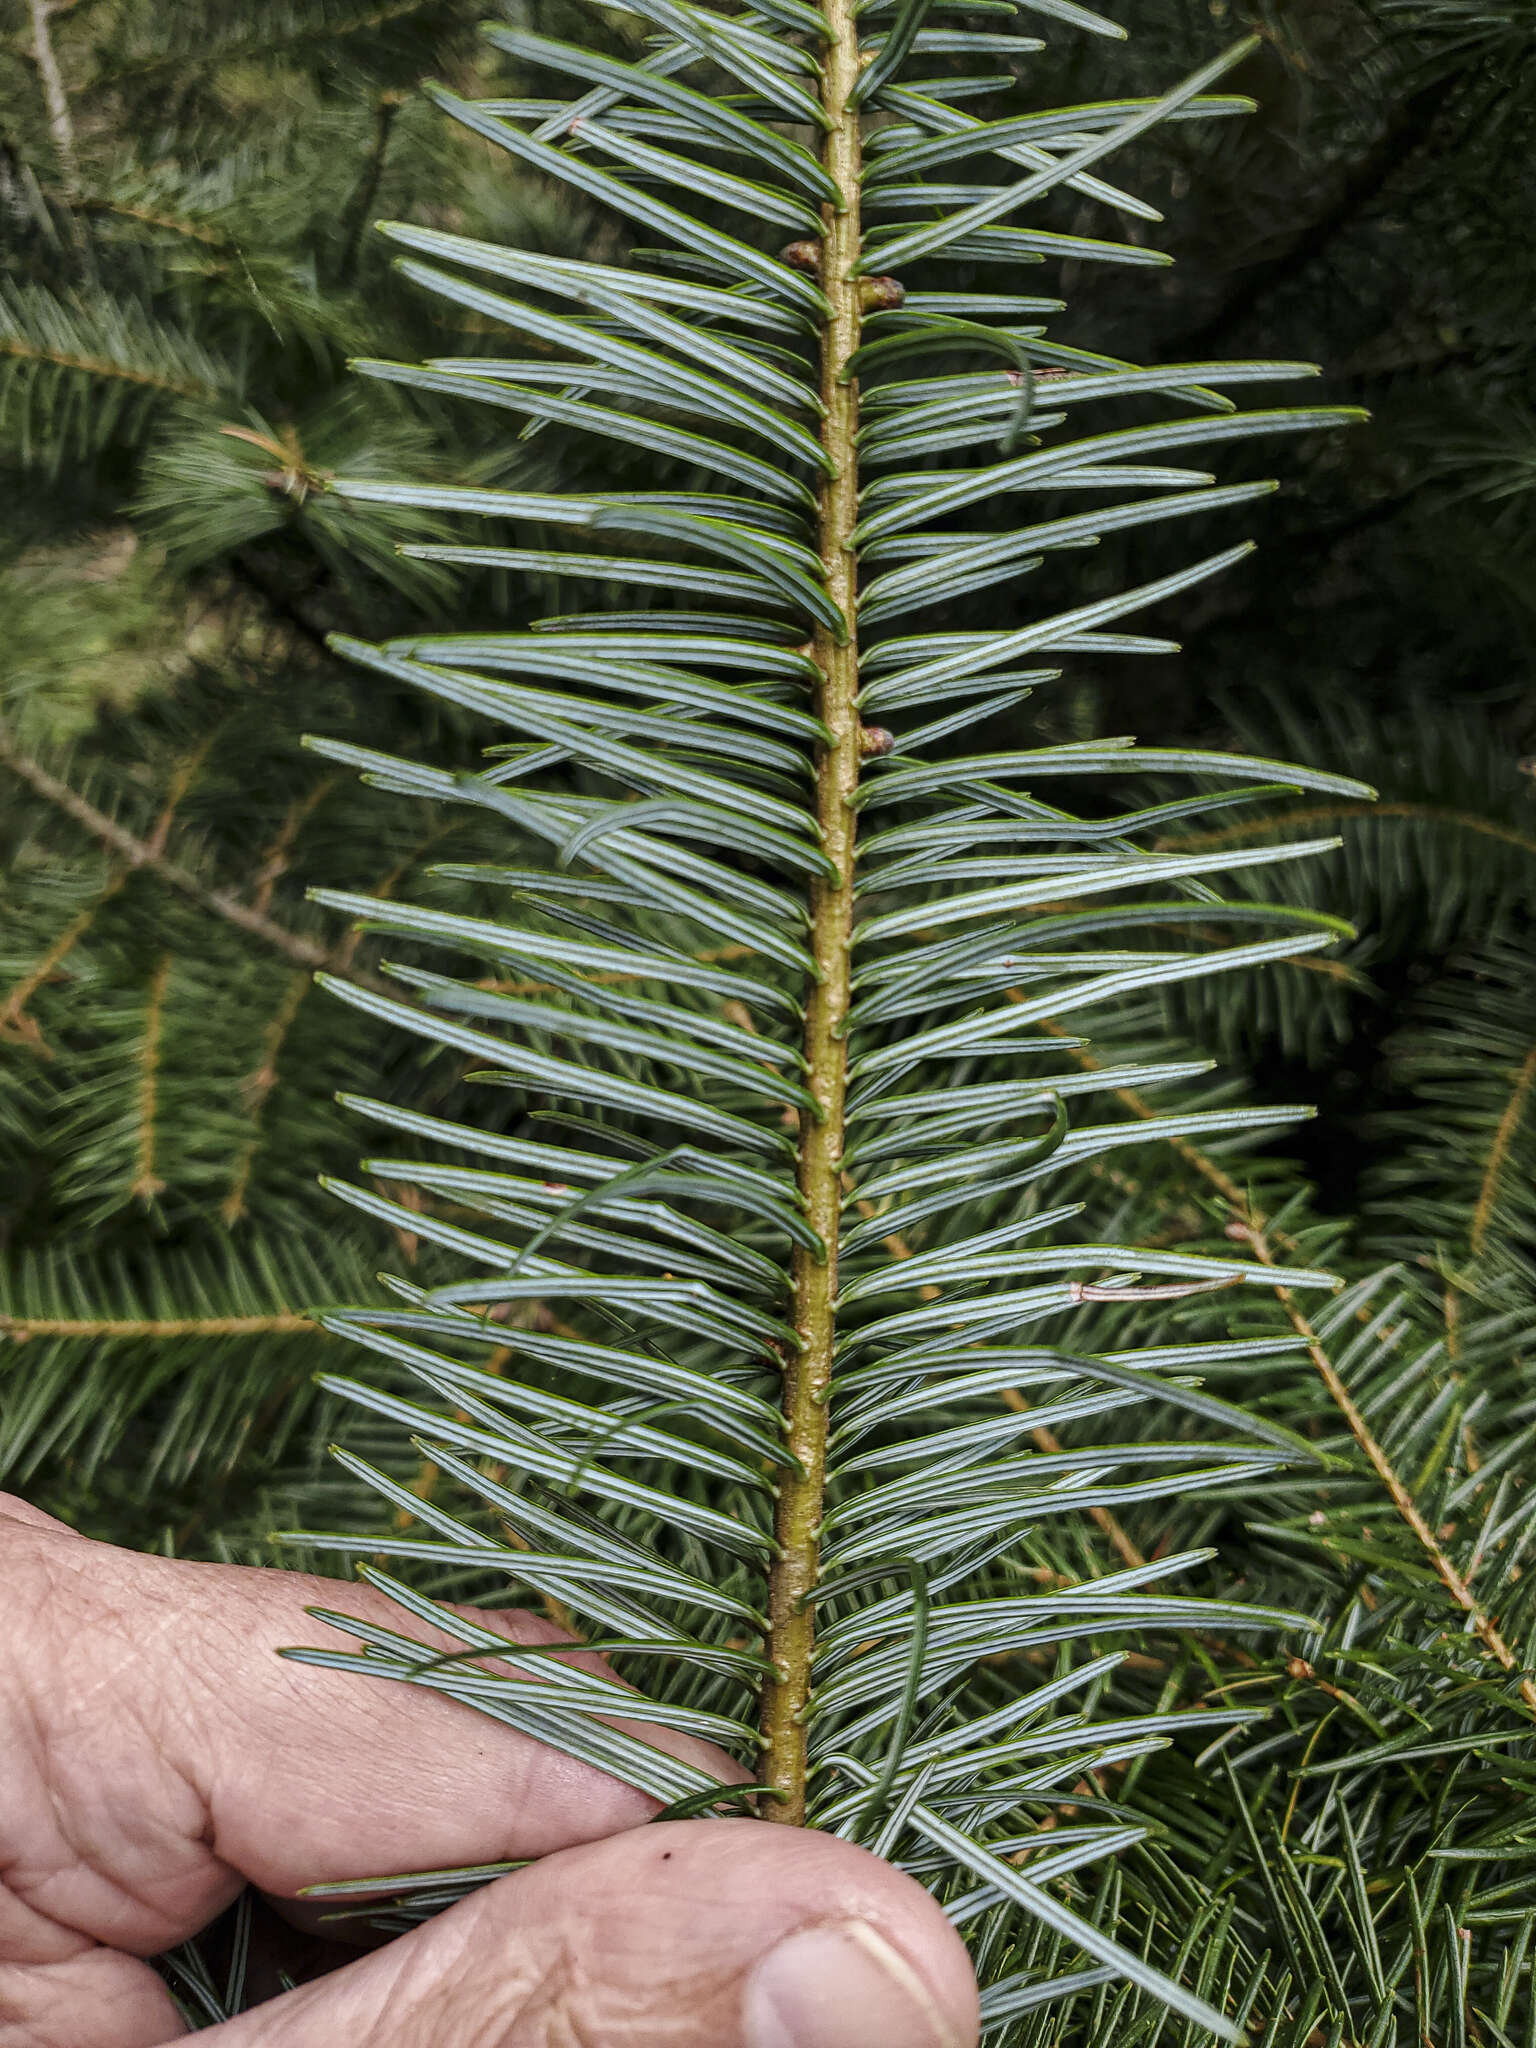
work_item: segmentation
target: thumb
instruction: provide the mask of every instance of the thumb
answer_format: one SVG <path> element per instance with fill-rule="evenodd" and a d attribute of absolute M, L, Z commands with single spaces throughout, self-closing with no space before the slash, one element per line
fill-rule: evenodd
<path fill-rule="evenodd" d="M 666 1823 L 549 1855 L 330 1978 L 304 1986 L 206 2033 L 209 2048 L 591 2048 L 972 2048 L 978 2029 L 977 1994 L 964 1948 L 937 1905 L 915 1882 L 853 1845 L 806 1830 L 742 1820 Z"/>

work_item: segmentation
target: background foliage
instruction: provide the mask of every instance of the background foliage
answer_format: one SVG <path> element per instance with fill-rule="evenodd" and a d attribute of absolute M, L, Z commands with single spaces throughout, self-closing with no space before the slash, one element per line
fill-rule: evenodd
<path fill-rule="evenodd" d="M 1079 1788 L 1159 1828 L 1076 1903 L 1211 1993 L 1225 1981 L 1282 2041 L 1528 2039 L 1531 1713 L 1527 1536 L 1536 1143 L 1535 799 L 1530 673 L 1536 473 L 1530 306 L 1535 16 L 1527 5 L 1321 3 L 1264 9 L 1262 50 L 1231 83 L 1263 103 L 1252 120 L 1167 128 L 1140 145 L 1134 182 L 1162 206 L 1173 271 L 1089 267 L 1068 281 L 1077 339 L 1148 362 L 1243 352 L 1323 361 L 1329 397 L 1369 404 L 1373 426 L 1287 451 L 1287 489 L 1260 512 L 1258 562 L 1176 607 L 1183 655 L 1123 671 L 1085 657 L 1031 726 L 1045 738 L 1124 732 L 1280 753 L 1375 781 L 1379 807 L 1312 806 L 1346 851 L 1285 875 L 1287 893 L 1352 917 L 1359 940 L 1248 983 L 1148 1005 L 1096 1032 L 1093 1059 L 1206 1051 L 1224 1062 L 1210 1099 L 1321 1100 L 1324 1117 L 1265 1146 L 1111 1153 L 1080 1169 L 1095 1229 L 1180 1245 L 1238 1236 L 1356 1281 L 1315 1325 L 1282 1290 L 1252 1321 L 1297 1348 L 1221 1388 L 1338 1454 L 1332 1468 L 1146 1518 L 1089 1516 L 1033 1568 L 1081 1578 L 1213 1542 L 1208 1590 L 1314 1614 L 1312 1638 L 1138 1644 L 1100 1708 L 1245 1703 L 1273 1712 L 1200 1766 L 1186 1741 Z M 474 316 L 444 341 L 445 309 L 381 285 L 389 254 L 366 230 L 380 213 L 565 254 L 605 255 L 606 225 L 449 129 L 412 88 L 428 72 L 471 94 L 499 84 L 472 7 L 295 0 L 258 9 L 14 0 L 0 19 L 0 552 L 4 552 L 0 963 L 0 1477 L 95 1533 L 202 1554 L 264 1556 L 267 1527 L 347 1514 L 318 1451 L 340 1421 L 309 1388 L 330 1342 L 299 1311 L 366 1288 L 379 1242 L 318 1191 L 316 1174 L 351 1169 L 358 1134 L 331 1098 L 345 1084 L 454 1116 L 456 1077 L 310 989 L 316 966 L 368 981 L 370 953 L 303 900 L 309 882 L 391 893 L 480 850 L 462 814 L 406 819 L 298 748 L 302 732 L 467 764 L 467 732 L 324 648 L 333 628 L 382 636 L 446 613 L 519 622 L 551 609 L 547 592 L 399 558 L 395 543 L 434 537 L 423 516 L 325 498 L 326 470 L 541 484 L 547 448 L 476 439 L 477 419 L 347 376 L 348 358 L 475 351 Z M 1041 102 L 1158 90 L 1245 24 L 1229 7 L 1138 5 L 1127 46 L 1059 34 L 1041 61 Z M 1156 2038 L 1173 2023 L 1116 1985 L 1086 1981 L 1077 2000 L 1013 2019 L 1009 2040 Z M 1110 546 L 1082 568 L 1085 599 L 1118 575 Z M 539 25 L 581 34 L 551 0 Z"/>

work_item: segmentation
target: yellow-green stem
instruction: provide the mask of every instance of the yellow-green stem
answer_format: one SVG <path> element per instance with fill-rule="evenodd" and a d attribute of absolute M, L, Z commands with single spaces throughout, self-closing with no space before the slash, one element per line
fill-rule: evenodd
<path fill-rule="evenodd" d="M 859 114 L 849 101 L 861 68 L 852 0 L 825 0 L 830 37 L 824 53 L 823 103 L 830 121 L 823 158 L 842 198 L 842 210 L 826 209 L 821 281 L 831 307 L 821 342 L 822 440 L 834 471 L 821 488 L 817 540 L 831 596 L 849 622 L 849 639 L 841 645 L 824 629 L 817 634 L 818 713 L 832 737 L 816 761 L 818 816 L 823 845 L 837 873 L 813 888 L 813 951 L 821 977 L 808 1003 L 803 1049 L 822 1118 L 801 1117 L 798 1179 L 809 1219 L 828 1248 L 824 1260 L 797 1249 L 793 1272 L 793 1318 L 801 1348 L 785 1367 L 783 1397 L 788 1443 L 801 1469 L 781 1479 L 775 1528 L 779 1551 L 771 1575 L 769 1653 L 779 1675 L 766 1686 L 763 1706 L 764 1780 L 782 1796 L 763 1805 L 766 1817 L 798 1825 L 805 1816 L 806 1738 L 803 1716 L 809 1698 L 814 1618 L 806 1599 L 816 1583 L 826 1466 L 827 1398 L 832 1371 L 849 1007 L 855 813 L 851 802 L 859 777 L 858 656 L 854 632 L 855 566 L 849 541 L 857 521 L 857 390 L 843 372 L 859 341 L 860 311 Z"/>

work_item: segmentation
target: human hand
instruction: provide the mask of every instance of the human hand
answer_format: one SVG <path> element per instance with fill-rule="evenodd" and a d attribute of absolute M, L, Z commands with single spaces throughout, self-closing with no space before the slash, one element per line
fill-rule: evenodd
<path fill-rule="evenodd" d="M 936 1905 L 913 1881 L 859 1849 L 826 1836 L 751 1820 L 698 1820 L 643 1827 L 655 1804 L 614 1780 L 430 1692 L 286 1664 L 275 1651 L 328 1633 L 303 1609 L 336 1600 L 336 1584 L 297 1574 L 164 1560 L 89 1542 L 17 1499 L 0 1494 L 0 1575 L 8 1612 L 0 1660 L 0 2048 L 159 2048 L 187 2031 L 149 1957 L 191 1937 L 251 1883 L 280 1903 L 312 1883 L 525 1857 L 540 1858 L 401 1938 L 209 2031 L 210 2048 L 855 2048 L 974 2048 L 977 1999 L 964 1948 Z M 738 1768 L 693 1739 L 650 1728 L 647 1738 L 734 1781 Z M 556 1641 L 558 1632 L 531 1614 L 476 1615 L 521 1640 Z M 346 1588 L 345 1606 L 395 1625 L 397 1611 L 367 1587 Z"/>

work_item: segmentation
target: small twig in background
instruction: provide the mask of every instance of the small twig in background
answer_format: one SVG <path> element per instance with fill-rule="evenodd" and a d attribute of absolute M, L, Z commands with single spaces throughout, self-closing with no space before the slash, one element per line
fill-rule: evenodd
<path fill-rule="evenodd" d="M 59 10 L 55 0 L 30 0 L 33 54 L 47 109 L 49 124 L 66 196 L 73 197 L 79 184 L 74 126 L 68 96 L 50 32 L 50 18 Z"/>

